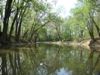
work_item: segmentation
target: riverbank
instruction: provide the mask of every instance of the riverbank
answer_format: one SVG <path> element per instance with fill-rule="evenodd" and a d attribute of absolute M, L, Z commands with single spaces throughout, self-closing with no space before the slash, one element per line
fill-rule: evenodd
<path fill-rule="evenodd" d="M 93 43 L 93 41 L 89 39 L 88 40 L 84 40 L 80 42 L 76 41 L 63 41 L 51 42 L 53 41 L 49 42 L 36 42 L 39 43 L 48 44 L 52 44 L 61 46 L 65 45 L 66 46 L 74 46 L 75 47 L 80 46 L 84 48 L 86 48 L 90 50 L 91 50 L 91 49 L 100 51 L 100 39 L 96 39 Z"/>
<path fill-rule="evenodd" d="M 78 42 L 80 41 L 56 41 L 52 42 L 54 41 L 44 42 L 35 42 L 37 43 L 31 42 L 32 43 L 28 42 L 22 42 L 16 43 L 12 43 L 8 45 L 7 46 L 8 47 L 20 47 L 27 46 L 31 46 L 35 45 L 36 46 L 38 44 L 52 44 L 62 46 L 70 46 L 77 47 L 78 46 L 89 49 L 89 50 L 93 49 L 98 50 L 100 51 L 100 39 L 98 38 L 94 41 L 93 41 L 89 39 L 85 40 Z M 5 44 L 4 46 L 0 46 L 1 47 L 5 48 L 6 47 Z"/>
<path fill-rule="evenodd" d="M 53 41 L 49 42 L 51 41 L 47 42 L 36 42 L 39 43 L 48 44 L 52 44 L 62 46 L 64 45 L 69 46 L 83 46 L 89 48 L 89 41 L 84 41 L 86 42 L 81 41 L 83 42 L 71 41 L 64 41 L 66 42 L 61 41 L 51 42 Z"/>

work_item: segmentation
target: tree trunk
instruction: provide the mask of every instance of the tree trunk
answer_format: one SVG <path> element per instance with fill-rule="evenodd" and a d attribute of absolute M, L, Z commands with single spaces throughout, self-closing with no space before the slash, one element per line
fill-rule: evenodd
<path fill-rule="evenodd" d="M 22 22 L 24 15 L 24 14 L 26 10 L 26 9 L 27 8 L 23 9 L 23 13 L 21 10 L 20 17 L 18 18 L 20 18 L 19 22 L 18 31 L 16 37 L 16 41 L 18 42 L 20 38 L 21 30 Z"/>
<path fill-rule="evenodd" d="M 90 19 L 87 24 L 87 26 L 89 33 L 90 36 L 93 41 L 96 40 L 94 38 L 94 34 L 93 29 L 94 31 L 93 24 Z"/>
<path fill-rule="evenodd" d="M 11 37 L 14 27 L 14 25 L 18 15 L 19 9 L 17 7 L 17 10 L 12 23 L 9 34 L 9 39 L 10 41 Z"/>
<path fill-rule="evenodd" d="M 98 25 L 96 23 L 92 17 L 92 20 L 94 24 L 94 27 L 95 25 L 99 38 L 100 36 L 100 29 Z"/>
<path fill-rule="evenodd" d="M 7 41 L 7 34 L 9 22 L 9 18 L 11 13 L 11 8 L 12 0 L 7 0 L 5 10 L 5 14 L 3 24 L 3 32 L 2 39 L 1 39 L 3 43 Z"/>

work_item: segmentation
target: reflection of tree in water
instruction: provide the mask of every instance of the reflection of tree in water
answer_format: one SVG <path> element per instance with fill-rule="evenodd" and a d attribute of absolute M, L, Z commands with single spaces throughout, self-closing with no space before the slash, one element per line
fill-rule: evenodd
<path fill-rule="evenodd" d="M 87 74 L 92 75 L 93 75 L 93 56 L 94 52 L 92 50 L 91 52 L 88 59 L 87 64 L 87 69 L 86 70 Z"/>
<path fill-rule="evenodd" d="M 21 75 L 21 71 L 20 73 L 21 69 L 20 64 L 20 57 L 19 52 L 8 52 L 4 51 L 6 52 L 2 52 L 0 53 L 1 63 L 1 74 L 4 75 Z"/>
<path fill-rule="evenodd" d="M 29 51 L 22 52 L 18 50 L 20 49 L 14 49 L 14 51 L 11 51 L 7 52 L 9 51 L 1 52 L 0 51 L 1 65 L 0 63 L 1 67 L 0 65 L 1 70 L 0 73 L 3 75 L 32 75 L 31 72 L 33 69 L 32 63 L 33 64 L 29 58 L 30 57 L 31 59 L 32 55 L 29 54 L 31 53 L 32 54 L 31 50 Z M 26 56 L 25 52 L 29 52 L 28 55 L 28 60 L 27 58 L 27 54 Z"/>
<path fill-rule="evenodd" d="M 94 52 L 97 50 L 91 50 L 87 63 L 86 67 L 87 65 L 87 69 L 85 70 L 87 70 L 87 74 L 90 75 L 95 75 L 93 74 L 98 75 L 100 75 L 100 53 L 98 52 Z"/>
<path fill-rule="evenodd" d="M 59 64 L 59 48 L 55 49 L 55 48 L 49 48 L 47 47 L 47 49 L 46 49 L 47 51 L 45 51 L 44 49 L 46 48 L 41 48 L 41 49 L 39 49 L 37 53 L 35 53 L 35 60 L 33 62 L 37 62 L 35 64 L 36 67 L 34 68 L 34 73 L 35 73 L 35 75 L 51 75 L 52 74 L 53 75 L 55 72 L 59 67 L 60 64 Z M 47 49 L 49 49 L 48 51 Z M 34 51 L 33 49 L 32 51 Z M 36 64 L 38 65 L 36 66 Z M 35 49 L 36 50 L 36 49 Z M 44 50 L 44 51 L 43 50 Z M 37 64 L 38 63 L 38 64 Z"/>
<path fill-rule="evenodd" d="M 94 72 L 96 75 L 100 75 L 99 72 L 100 74 L 100 67 L 99 69 L 100 61 L 100 55 L 97 51 L 97 53 L 93 51 L 90 52 L 90 55 L 88 52 L 81 48 L 77 49 L 79 48 L 65 47 L 61 47 L 57 46 L 52 47 L 48 46 L 44 47 L 46 46 L 40 46 L 38 47 L 26 47 L 13 49 L 13 51 L 10 51 L 0 52 L 0 57 L 1 61 L 0 63 L 1 67 L 0 65 L 1 70 L 0 73 L 2 73 L 2 75 L 56 75 L 58 71 L 59 72 L 62 70 L 60 69 L 64 69 L 64 71 L 72 71 L 70 72 L 74 75 L 93 75 Z M 88 61 L 87 59 L 88 57 Z"/>
<path fill-rule="evenodd" d="M 19 51 L 17 52 L 9 53 L 9 60 L 11 68 L 12 72 L 11 70 L 12 74 L 13 75 L 21 75 L 21 67 L 20 58 Z"/>
<path fill-rule="evenodd" d="M 15 49 L 13 50 L 15 51 L 6 52 L 6 51 L 2 53 L 0 53 L 0 57 L 2 61 L 1 64 L 1 69 L 2 75 L 48 75 L 55 74 L 55 72 L 58 68 L 59 69 L 60 66 L 59 61 L 59 50 L 61 49 L 57 48 L 58 49 L 54 48 L 46 48 L 49 49 L 50 49 L 49 55 L 48 52 L 49 50 L 46 51 L 42 49 L 45 49 L 44 47 L 42 48 L 42 47 L 38 49 L 33 47 L 29 47 L 31 48 L 21 48 L 19 51 L 19 48 Z"/>
<path fill-rule="evenodd" d="M 7 75 L 7 65 L 6 54 L 0 54 L 1 60 L 2 61 L 1 64 L 1 71 L 2 75 Z"/>

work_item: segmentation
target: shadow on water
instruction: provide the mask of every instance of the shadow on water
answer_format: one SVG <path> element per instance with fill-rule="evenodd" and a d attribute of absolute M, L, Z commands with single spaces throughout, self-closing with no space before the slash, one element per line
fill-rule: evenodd
<path fill-rule="evenodd" d="M 95 50 L 93 49 L 90 51 L 86 49 L 79 47 L 73 47 L 67 46 L 69 47 L 64 46 L 60 47 L 62 46 L 49 45 L 45 45 L 42 44 L 35 46 L 22 47 L 10 48 L 8 50 L 2 49 L 0 53 L 0 75 L 100 75 L 100 54 L 99 52 L 95 52 Z"/>

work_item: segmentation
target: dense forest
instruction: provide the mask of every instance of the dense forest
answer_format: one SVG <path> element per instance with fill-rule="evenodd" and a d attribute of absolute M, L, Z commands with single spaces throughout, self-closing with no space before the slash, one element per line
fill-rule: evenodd
<path fill-rule="evenodd" d="M 0 0 L 0 75 L 100 75 L 100 20 L 100 0 L 77 0 L 75 7 L 73 7 L 70 11 L 70 15 L 66 16 L 61 16 L 61 14 L 62 8 L 59 8 L 57 12 L 54 9 L 57 0 L 52 0 L 52 2 L 49 1 L 51 0 Z M 58 0 L 61 1 L 71 1 L 73 2 L 75 0 Z M 66 5 L 71 3 L 69 2 L 70 3 L 66 3 Z M 66 14 L 68 13 L 64 13 L 64 15 Z M 88 45 L 87 41 L 89 41 Z"/>
<path fill-rule="evenodd" d="M 0 44 L 4 45 L 7 44 L 22 42 L 25 43 L 29 42 L 34 43 L 37 41 L 41 42 L 44 41 L 72 41 L 76 40 L 77 41 L 81 41 L 87 39 L 92 39 L 94 42 L 96 38 L 100 38 L 100 23 L 99 18 L 100 12 L 99 14 L 100 8 L 99 10 L 100 4 L 100 2 L 97 0 L 78 0 L 78 1 L 75 8 L 71 9 L 71 14 L 69 17 L 65 18 L 64 18 L 59 15 L 61 13 L 59 12 L 53 12 L 52 10 L 53 8 L 51 3 L 50 3 L 46 0 L 0 0 Z"/>

